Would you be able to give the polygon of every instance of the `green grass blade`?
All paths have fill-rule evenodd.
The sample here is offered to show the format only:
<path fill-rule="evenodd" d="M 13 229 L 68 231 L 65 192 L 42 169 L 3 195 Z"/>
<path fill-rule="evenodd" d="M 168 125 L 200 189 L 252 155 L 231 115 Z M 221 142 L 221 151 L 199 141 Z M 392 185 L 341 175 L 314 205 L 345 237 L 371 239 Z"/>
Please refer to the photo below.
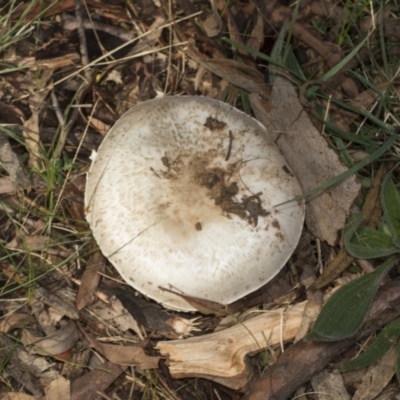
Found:
<path fill-rule="evenodd" d="M 380 191 L 382 208 L 384 213 L 386 223 L 394 244 L 400 249 L 400 195 L 394 183 L 389 172 L 385 177 L 382 183 L 381 193 Z"/>
<path fill-rule="evenodd" d="M 368 40 L 372 32 L 372 30 L 352 51 L 337 64 L 327 72 L 320 78 L 321 81 L 326 82 L 344 68 L 349 61 L 353 58 L 364 45 Z"/>

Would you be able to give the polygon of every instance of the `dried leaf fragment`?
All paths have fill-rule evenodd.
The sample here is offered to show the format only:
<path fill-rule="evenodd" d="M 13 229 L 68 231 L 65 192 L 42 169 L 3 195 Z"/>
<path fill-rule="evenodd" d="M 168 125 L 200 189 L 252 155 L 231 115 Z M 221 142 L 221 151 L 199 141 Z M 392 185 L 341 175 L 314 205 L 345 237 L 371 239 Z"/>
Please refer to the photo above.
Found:
<path fill-rule="evenodd" d="M 94 336 L 81 330 L 89 342 L 90 346 L 96 349 L 110 361 L 116 364 L 126 366 L 136 366 L 143 369 L 153 369 L 157 368 L 160 357 L 151 357 L 146 355 L 142 347 L 138 345 L 134 346 L 115 345 L 107 344 L 97 341 Z"/>
<path fill-rule="evenodd" d="M 261 97 L 253 93 L 249 96 L 252 107 L 258 120 L 267 127 L 270 137 L 277 145 L 301 184 L 305 193 L 327 182 L 348 169 L 340 162 L 338 156 L 328 145 L 326 141 L 316 129 L 308 117 L 300 103 L 294 87 L 288 80 L 278 77 L 275 80 L 270 101 L 267 105 L 262 101 Z M 335 244 L 338 234 L 343 228 L 351 206 L 357 196 L 361 186 L 354 175 L 327 190 L 307 199 L 306 223 L 311 232 L 317 237 L 327 242 L 331 245 Z"/>
<path fill-rule="evenodd" d="M 70 320 L 65 326 L 51 334 L 45 337 L 36 337 L 27 330 L 23 330 L 21 340 L 25 345 L 34 345 L 34 348 L 38 354 L 47 355 L 51 354 L 56 355 L 64 352 L 72 348 L 80 338 L 79 332 L 76 326 L 74 321 Z"/>

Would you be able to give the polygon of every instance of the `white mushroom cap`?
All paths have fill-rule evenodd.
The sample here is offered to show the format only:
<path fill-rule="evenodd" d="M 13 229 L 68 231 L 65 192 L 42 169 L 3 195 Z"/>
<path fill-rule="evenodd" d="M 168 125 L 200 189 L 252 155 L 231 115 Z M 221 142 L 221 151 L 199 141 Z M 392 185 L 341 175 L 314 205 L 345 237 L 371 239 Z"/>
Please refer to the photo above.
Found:
<path fill-rule="evenodd" d="M 296 246 L 301 233 L 304 217 L 304 203 L 295 201 L 274 207 L 301 194 L 301 188 L 276 146 L 267 139 L 265 128 L 257 121 L 225 103 L 202 97 L 165 97 L 145 102 L 131 109 L 121 117 L 103 141 L 89 171 L 85 196 L 86 216 L 100 249 L 129 284 L 139 291 L 169 308 L 185 311 L 195 310 L 187 301 L 163 288 L 187 295 L 224 304 L 228 304 L 259 288 L 274 277 L 284 265 Z"/>

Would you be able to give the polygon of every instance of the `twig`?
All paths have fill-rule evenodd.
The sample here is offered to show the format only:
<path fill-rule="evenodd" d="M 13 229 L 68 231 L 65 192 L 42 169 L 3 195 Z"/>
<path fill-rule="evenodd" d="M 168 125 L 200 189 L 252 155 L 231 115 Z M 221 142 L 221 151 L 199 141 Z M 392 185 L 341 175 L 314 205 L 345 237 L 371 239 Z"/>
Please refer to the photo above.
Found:
<path fill-rule="evenodd" d="M 77 23 L 77 29 L 80 45 L 80 50 L 82 65 L 86 67 L 89 63 L 89 58 L 88 54 L 86 37 L 83 23 L 82 10 L 80 4 L 80 0 L 75 0 L 75 11 Z M 86 80 L 90 80 L 90 69 L 84 69 Z"/>
<path fill-rule="evenodd" d="M 234 139 L 233 136 L 232 131 L 229 131 L 229 142 L 228 151 L 226 156 L 225 161 L 228 161 L 230 157 L 231 153 L 232 146 L 233 140 Z"/>
<path fill-rule="evenodd" d="M 59 125 L 62 126 L 64 125 L 64 118 L 57 98 L 53 90 L 51 93 L 51 97 L 53 108 L 53 109 L 55 112 Z"/>

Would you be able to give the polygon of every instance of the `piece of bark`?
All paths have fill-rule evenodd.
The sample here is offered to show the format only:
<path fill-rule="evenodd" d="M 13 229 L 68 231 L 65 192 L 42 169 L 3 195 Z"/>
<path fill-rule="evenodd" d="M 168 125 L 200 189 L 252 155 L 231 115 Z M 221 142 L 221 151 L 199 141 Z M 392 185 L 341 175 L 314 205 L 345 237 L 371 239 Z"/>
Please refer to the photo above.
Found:
<path fill-rule="evenodd" d="M 242 400 L 285 400 L 301 385 L 308 381 L 313 376 L 320 371 L 336 356 L 340 354 L 356 342 L 369 335 L 392 320 L 400 315 L 400 282 L 391 282 L 383 287 L 379 292 L 374 302 L 370 312 L 366 320 L 361 328 L 356 335 L 351 338 L 337 342 L 318 342 L 314 341 L 306 342 L 303 339 L 292 346 L 282 354 L 280 358 L 256 381 L 251 385 Z"/>
<path fill-rule="evenodd" d="M 234 389 L 242 389 L 249 380 L 251 373 L 246 361 L 247 355 L 294 339 L 301 323 L 306 301 L 292 306 L 262 312 L 258 315 L 243 322 L 238 323 L 232 327 L 218 332 L 182 340 L 159 342 L 156 347 L 162 355 L 167 357 L 170 373 L 175 378 L 194 377 L 192 376 L 207 378 Z"/>
<path fill-rule="evenodd" d="M 269 136 L 277 145 L 302 186 L 304 192 L 309 191 L 327 182 L 348 169 L 341 163 L 337 155 L 328 145 L 326 141 L 313 125 L 300 103 L 293 85 L 287 80 L 278 76 L 275 80 L 269 103 L 254 93 L 249 96 L 250 102 L 257 119 L 267 127 Z M 317 237 L 332 245 L 336 243 L 338 232 L 343 228 L 351 206 L 358 194 L 361 185 L 354 175 L 330 188 L 307 198 L 306 223 L 311 232 Z"/>

